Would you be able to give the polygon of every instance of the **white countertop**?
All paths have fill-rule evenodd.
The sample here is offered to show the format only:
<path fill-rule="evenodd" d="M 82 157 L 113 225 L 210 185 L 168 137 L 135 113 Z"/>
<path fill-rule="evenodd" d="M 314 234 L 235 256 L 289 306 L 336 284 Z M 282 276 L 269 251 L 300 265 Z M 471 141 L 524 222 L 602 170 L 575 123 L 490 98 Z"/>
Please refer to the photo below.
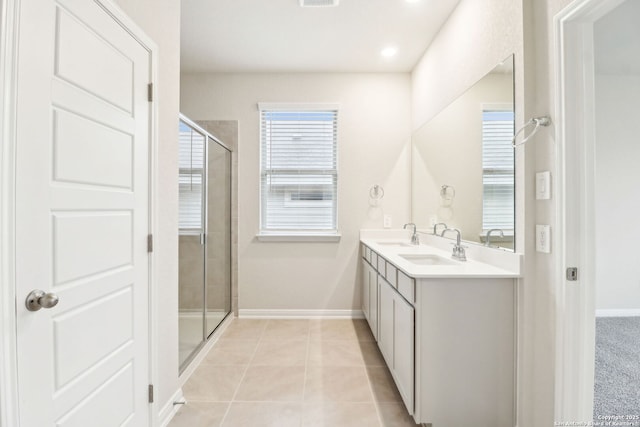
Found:
<path fill-rule="evenodd" d="M 450 245 L 449 239 L 436 245 L 426 244 L 401 246 L 397 245 L 389 245 L 389 243 L 410 243 L 405 232 L 400 237 L 394 236 L 379 237 L 370 233 L 361 233 L 361 242 L 409 276 L 417 278 L 520 278 L 520 272 L 521 254 L 499 252 L 495 249 L 478 247 L 478 248 L 467 248 L 467 261 L 458 261 L 451 258 L 451 251 L 444 250 L 442 245 Z M 451 261 L 449 265 L 423 265 L 415 264 L 399 255 L 425 254 L 436 255 Z M 430 238 L 423 238 L 421 233 L 421 239 L 430 241 Z M 485 261 L 495 261 L 493 264 Z"/>

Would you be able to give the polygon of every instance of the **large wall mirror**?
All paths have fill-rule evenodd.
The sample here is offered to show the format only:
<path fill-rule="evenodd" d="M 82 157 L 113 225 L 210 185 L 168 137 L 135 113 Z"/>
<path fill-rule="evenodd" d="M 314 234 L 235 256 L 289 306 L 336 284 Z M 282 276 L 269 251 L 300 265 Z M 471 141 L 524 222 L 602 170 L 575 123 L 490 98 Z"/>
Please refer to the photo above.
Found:
<path fill-rule="evenodd" d="M 459 228 L 465 241 L 487 244 L 487 233 L 491 231 L 490 246 L 513 250 L 515 243 L 515 177 L 514 152 L 511 143 L 514 131 L 514 94 L 513 55 L 501 63 L 412 135 L 412 220 L 421 229 L 432 230 L 435 223 L 446 223 L 449 228 Z"/>

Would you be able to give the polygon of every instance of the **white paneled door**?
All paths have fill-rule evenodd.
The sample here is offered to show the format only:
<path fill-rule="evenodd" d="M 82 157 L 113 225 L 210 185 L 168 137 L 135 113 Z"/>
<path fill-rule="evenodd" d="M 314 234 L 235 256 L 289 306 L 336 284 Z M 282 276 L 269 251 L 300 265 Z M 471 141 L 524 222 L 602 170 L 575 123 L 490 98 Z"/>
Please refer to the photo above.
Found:
<path fill-rule="evenodd" d="M 149 380 L 148 333 L 149 257 L 147 250 L 149 214 L 150 106 L 147 93 L 151 70 L 150 52 L 96 0 L 27 0 L 20 3 L 17 98 L 16 219 L 16 273 L 18 356 L 18 384 L 21 427 L 88 427 L 145 426 L 149 425 L 148 388 Z M 46 295 L 38 301 L 44 308 L 30 312 L 24 301 L 32 290 L 40 290 Z"/>

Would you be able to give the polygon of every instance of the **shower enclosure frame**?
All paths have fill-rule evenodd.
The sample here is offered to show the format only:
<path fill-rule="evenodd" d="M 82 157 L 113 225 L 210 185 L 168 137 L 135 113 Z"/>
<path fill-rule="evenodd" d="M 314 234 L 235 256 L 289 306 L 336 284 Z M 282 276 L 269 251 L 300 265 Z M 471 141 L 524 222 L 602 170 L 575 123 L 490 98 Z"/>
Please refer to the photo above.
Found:
<path fill-rule="evenodd" d="M 228 163 L 229 179 L 229 202 L 228 207 L 229 213 L 228 231 L 230 237 L 232 233 L 232 191 L 233 185 L 232 178 L 232 156 L 233 150 L 223 142 L 185 115 L 181 113 L 179 115 L 179 122 L 183 123 L 195 131 L 201 134 L 205 138 L 202 180 L 202 199 L 201 210 L 202 226 L 200 234 L 200 243 L 203 247 L 203 285 L 202 326 L 202 339 L 199 343 L 184 360 L 179 363 L 179 375 L 184 372 L 206 344 L 215 331 L 233 311 L 232 306 L 232 285 L 231 274 L 229 276 L 228 289 L 229 287 L 229 299 L 228 308 L 225 314 L 214 328 L 209 333 L 207 320 L 208 308 L 208 288 L 207 284 L 208 270 L 208 249 L 209 223 L 208 219 L 209 207 L 209 164 L 210 156 L 209 143 L 215 143 L 229 153 Z M 232 264 L 232 239 L 230 238 L 228 247 L 229 259 L 229 271 L 231 272 Z M 183 234 L 179 228 L 179 236 L 189 234 Z"/>

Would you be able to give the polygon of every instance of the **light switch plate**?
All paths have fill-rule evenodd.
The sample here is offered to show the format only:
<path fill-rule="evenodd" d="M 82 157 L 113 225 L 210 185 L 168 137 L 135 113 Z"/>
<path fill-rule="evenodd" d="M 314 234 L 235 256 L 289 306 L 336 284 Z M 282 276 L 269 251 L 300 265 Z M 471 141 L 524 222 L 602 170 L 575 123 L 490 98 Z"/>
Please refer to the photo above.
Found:
<path fill-rule="evenodd" d="M 385 214 L 383 217 L 383 227 L 386 228 L 391 228 L 392 224 L 392 219 L 391 215 Z"/>
<path fill-rule="evenodd" d="M 551 253 L 551 241 L 550 243 L 551 235 L 551 229 L 550 225 L 536 225 L 536 251 L 543 253 Z"/>
<path fill-rule="evenodd" d="M 550 171 L 545 171 L 536 174 L 536 200 L 549 200 L 551 197 L 551 188 L 550 184 L 551 178 Z"/>

